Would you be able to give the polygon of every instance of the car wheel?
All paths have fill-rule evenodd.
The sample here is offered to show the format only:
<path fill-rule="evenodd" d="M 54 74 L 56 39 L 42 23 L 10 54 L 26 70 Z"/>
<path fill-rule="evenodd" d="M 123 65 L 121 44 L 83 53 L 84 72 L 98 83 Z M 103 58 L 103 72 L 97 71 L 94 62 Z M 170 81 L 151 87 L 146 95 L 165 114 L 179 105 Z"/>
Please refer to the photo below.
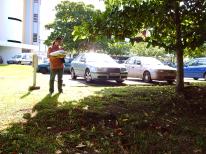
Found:
<path fill-rule="evenodd" d="M 206 73 L 205 71 L 203 78 L 204 77 L 205 82 L 206 80 Z"/>
<path fill-rule="evenodd" d="M 118 79 L 120 80 L 116 80 L 116 82 L 120 84 L 124 82 L 126 80 Z"/>
<path fill-rule="evenodd" d="M 197 80 L 200 78 L 195 77 L 192 79 Z"/>
<path fill-rule="evenodd" d="M 152 81 L 151 79 L 151 75 L 150 72 L 146 71 L 145 73 L 144 71 L 143 77 L 143 81 L 148 83 Z"/>
<path fill-rule="evenodd" d="M 168 85 L 169 84 L 173 84 L 174 80 L 167 80 Z"/>
<path fill-rule="evenodd" d="M 45 74 L 49 73 L 49 71 L 45 68 L 41 68 L 39 71 L 40 73 Z"/>
<path fill-rule="evenodd" d="M 76 77 L 73 67 L 71 70 L 71 79 L 75 80 L 76 78 Z"/>
<path fill-rule="evenodd" d="M 92 81 L 92 79 L 91 74 L 89 69 L 86 69 L 84 77 L 87 83 L 91 83 Z"/>

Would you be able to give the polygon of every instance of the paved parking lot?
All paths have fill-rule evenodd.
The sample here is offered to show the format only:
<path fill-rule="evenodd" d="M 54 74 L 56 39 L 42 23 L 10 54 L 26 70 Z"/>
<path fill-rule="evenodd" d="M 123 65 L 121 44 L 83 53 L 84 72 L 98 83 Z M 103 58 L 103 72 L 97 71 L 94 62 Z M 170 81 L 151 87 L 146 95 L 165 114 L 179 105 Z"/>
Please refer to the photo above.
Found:
<path fill-rule="evenodd" d="M 63 79 L 65 86 L 76 87 L 94 86 L 117 86 L 134 85 L 167 85 L 169 84 L 165 81 L 154 81 L 151 83 L 146 83 L 141 80 L 142 79 L 134 78 L 128 78 L 123 84 L 119 84 L 114 81 L 95 81 L 95 82 L 91 84 L 87 84 L 83 78 L 79 77 L 75 80 L 72 80 L 70 75 L 68 74 L 64 74 Z M 188 78 L 185 78 L 185 83 L 187 84 L 193 82 L 205 82 L 205 80 L 204 79 L 196 80 Z M 41 76 L 45 76 L 42 78 L 47 78 L 49 81 L 49 74 L 45 75 L 42 74 Z"/>

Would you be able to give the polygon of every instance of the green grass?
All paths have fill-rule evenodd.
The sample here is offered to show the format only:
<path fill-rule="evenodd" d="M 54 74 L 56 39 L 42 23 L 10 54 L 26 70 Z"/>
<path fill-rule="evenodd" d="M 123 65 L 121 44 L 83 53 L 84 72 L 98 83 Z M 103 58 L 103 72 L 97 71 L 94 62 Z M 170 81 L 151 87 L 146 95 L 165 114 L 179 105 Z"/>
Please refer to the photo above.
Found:
<path fill-rule="evenodd" d="M 14 122 L 21 120 L 24 113 L 31 112 L 34 105 L 36 104 L 46 97 L 48 93 L 49 77 L 48 75 L 37 74 L 37 86 L 40 86 L 40 90 L 37 90 L 29 92 L 28 89 L 32 84 L 33 78 L 33 69 L 31 66 L 19 65 L 0 65 L 0 103 L 0 130 L 7 127 L 9 123 Z M 74 85 L 68 86 L 69 83 L 66 81 L 63 82 L 67 85 L 64 87 L 64 93 L 58 97 L 58 101 L 61 102 L 67 101 L 78 100 L 87 96 L 94 94 L 95 91 L 99 91 L 105 87 L 95 87 L 94 86 L 90 87 L 87 86 L 79 87 L 79 85 Z M 56 83 L 55 86 L 56 89 Z M 64 75 L 67 76 L 69 75 Z"/>
<path fill-rule="evenodd" d="M 203 84 L 197 84 L 204 87 L 187 87 L 185 90 L 185 97 L 177 97 L 175 93 L 175 86 L 134 86 L 112 87 L 71 87 L 71 91 L 68 90 L 67 93 L 62 95 L 56 94 L 51 97 L 45 93 L 48 87 L 44 87 L 44 91 L 36 91 L 29 94 L 22 89 L 22 93 L 16 97 L 20 101 L 24 102 L 29 109 L 23 111 L 23 119 L 19 117 L 16 123 L 11 123 L 10 127 L 0 132 L 0 153 L 24 153 L 37 154 L 42 153 L 46 154 L 59 153 L 100 153 L 111 154 L 116 153 L 120 154 L 127 153 L 131 154 L 160 153 L 206 153 L 206 96 L 206 89 Z M 25 108 L 16 105 L 17 109 L 11 108 L 9 104 L 6 109 L 10 114 L 17 110 Z M 15 102 L 12 98 L 4 98 L 8 101 Z M 18 116 L 13 114 L 15 120 Z"/>

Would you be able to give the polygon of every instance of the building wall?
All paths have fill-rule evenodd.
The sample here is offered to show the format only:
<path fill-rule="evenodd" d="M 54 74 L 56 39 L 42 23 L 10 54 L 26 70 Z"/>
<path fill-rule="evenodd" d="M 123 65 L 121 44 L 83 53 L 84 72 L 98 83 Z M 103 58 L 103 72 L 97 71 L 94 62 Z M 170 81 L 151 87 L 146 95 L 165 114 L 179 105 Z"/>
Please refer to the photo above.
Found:
<path fill-rule="evenodd" d="M 22 31 L 23 13 L 23 0 L 1 0 L 0 11 L 0 21 L 1 25 L 0 30 L 0 40 L 2 41 L 6 41 L 10 40 L 12 41 L 16 41 L 20 43 L 22 42 Z"/>
<path fill-rule="evenodd" d="M 4 63 L 10 58 L 16 54 L 18 54 L 22 52 L 31 52 L 31 50 L 35 50 L 38 49 L 32 45 L 38 45 L 39 31 L 38 27 L 39 27 L 40 0 L 1 0 L 0 11 L 0 56 L 2 56 L 4 60 Z M 33 41 L 33 37 L 34 31 L 37 35 L 37 37 L 36 42 Z M 34 22 L 34 17 L 38 15 L 37 21 Z M 9 45 L 5 45 L 7 41 L 11 43 Z M 33 16 L 35 15 L 33 14 L 39 14 L 37 15 Z"/>
<path fill-rule="evenodd" d="M 32 32 L 33 28 L 32 22 L 33 16 L 33 6 L 30 0 L 24 0 L 24 13 L 23 28 L 23 43 L 28 44 L 33 44 L 33 39 L 32 41 L 33 37 L 32 39 L 33 35 L 32 37 L 33 30 Z"/>
<path fill-rule="evenodd" d="M 21 48 L 9 47 L 0 46 L 0 57 L 1 55 L 3 59 L 3 63 L 6 64 L 8 59 L 9 59 L 15 55 L 17 54 L 21 54 L 22 52 Z"/>
<path fill-rule="evenodd" d="M 40 6 L 41 0 L 33 0 L 33 44 L 35 45 L 39 45 L 40 41 Z"/>
<path fill-rule="evenodd" d="M 39 37 L 40 30 L 39 32 L 40 20 L 39 21 L 40 13 L 40 0 L 24 0 L 24 22 L 23 22 L 25 29 L 24 27 L 23 33 L 24 43 L 36 45 L 40 44 L 39 43 Z"/>

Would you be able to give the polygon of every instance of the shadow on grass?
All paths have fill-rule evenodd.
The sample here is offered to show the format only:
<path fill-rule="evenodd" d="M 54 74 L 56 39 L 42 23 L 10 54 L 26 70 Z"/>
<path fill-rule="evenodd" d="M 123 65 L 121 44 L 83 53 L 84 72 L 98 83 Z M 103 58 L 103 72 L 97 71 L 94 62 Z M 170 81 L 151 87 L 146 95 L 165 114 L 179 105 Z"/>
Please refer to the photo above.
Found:
<path fill-rule="evenodd" d="M 201 110 L 196 108 L 191 114 L 190 103 L 194 101 L 193 99 L 187 100 L 175 96 L 174 87 L 169 86 L 165 87 L 160 86 L 140 87 L 131 86 L 133 87 L 107 88 L 98 93 L 94 96 L 87 97 L 79 101 L 63 102 L 58 102 L 59 93 L 53 96 L 46 95 L 33 109 L 33 114 L 24 122 L 14 124 L 5 131 L 0 132 L 0 152 L 5 153 L 42 153 L 46 154 L 65 153 L 118 153 L 118 154 L 133 153 L 189 153 L 194 150 L 198 150 L 202 153 L 206 152 L 204 146 L 206 143 L 206 134 L 204 131 L 206 127 L 205 116 L 206 107 L 203 106 L 205 102 L 203 97 L 197 101 L 197 96 L 195 99 L 197 104 L 201 104 Z"/>
<path fill-rule="evenodd" d="M 34 106 L 32 111 L 34 112 L 36 111 L 40 112 L 39 111 L 47 109 L 53 109 L 57 108 L 58 104 L 58 99 L 60 94 L 58 93 L 52 96 L 49 94 L 44 97 L 41 101 Z"/>
<path fill-rule="evenodd" d="M 20 97 L 20 99 L 23 99 L 31 94 L 31 91 L 28 91 L 28 92 Z"/>

